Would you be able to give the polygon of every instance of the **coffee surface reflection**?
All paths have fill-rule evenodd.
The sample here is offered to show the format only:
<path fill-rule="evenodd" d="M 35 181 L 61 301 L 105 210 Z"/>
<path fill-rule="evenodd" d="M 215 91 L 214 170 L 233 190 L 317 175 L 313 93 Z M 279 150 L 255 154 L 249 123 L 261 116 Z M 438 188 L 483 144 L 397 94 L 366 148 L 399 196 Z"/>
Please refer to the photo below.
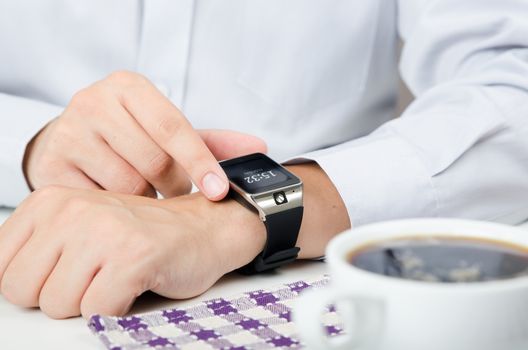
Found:
<path fill-rule="evenodd" d="M 386 276 L 429 282 L 452 283 L 477 282 L 513 278 L 528 274 L 528 248 L 492 240 L 483 240 L 471 238 L 457 238 L 439 235 L 428 237 L 412 237 L 384 241 L 367 245 L 352 251 L 348 257 L 349 263 L 361 269 Z"/>

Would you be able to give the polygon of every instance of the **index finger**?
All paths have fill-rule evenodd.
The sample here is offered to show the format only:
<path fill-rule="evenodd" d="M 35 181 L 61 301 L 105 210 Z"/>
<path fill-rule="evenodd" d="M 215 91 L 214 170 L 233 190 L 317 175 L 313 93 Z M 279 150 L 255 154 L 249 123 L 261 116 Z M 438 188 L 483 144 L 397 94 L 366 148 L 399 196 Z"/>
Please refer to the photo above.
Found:
<path fill-rule="evenodd" d="M 185 117 L 154 85 L 144 78 L 139 78 L 140 82 L 122 89 L 120 95 L 121 103 L 137 121 L 156 143 L 182 167 L 193 182 L 210 200 L 221 200 L 227 194 L 229 187 L 227 176 L 219 165 L 217 161 L 200 136 Z"/>

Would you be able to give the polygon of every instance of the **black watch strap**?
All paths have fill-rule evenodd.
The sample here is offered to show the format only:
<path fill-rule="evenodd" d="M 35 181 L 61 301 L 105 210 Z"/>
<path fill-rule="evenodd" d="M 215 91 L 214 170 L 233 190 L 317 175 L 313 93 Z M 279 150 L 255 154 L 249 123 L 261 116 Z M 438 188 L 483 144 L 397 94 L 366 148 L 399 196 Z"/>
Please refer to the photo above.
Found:
<path fill-rule="evenodd" d="M 238 270 L 245 274 L 251 274 L 273 269 L 293 261 L 296 259 L 300 248 L 295 247 L 303 216 L 303 207 L 300 206 L 272 214 L 266 216 L 265 224 L 267 232 L 267 239 L 266 244 L 263 250 L 253 261 Z"/>

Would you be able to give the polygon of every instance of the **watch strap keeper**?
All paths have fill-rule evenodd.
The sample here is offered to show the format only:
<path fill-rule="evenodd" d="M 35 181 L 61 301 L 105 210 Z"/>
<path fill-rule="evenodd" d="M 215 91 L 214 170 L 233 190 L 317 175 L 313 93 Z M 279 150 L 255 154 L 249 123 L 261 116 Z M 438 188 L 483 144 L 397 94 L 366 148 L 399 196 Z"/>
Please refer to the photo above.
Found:
<path fill-rule="evenodd" d="M 266 227 L 267 235 L 267 239 L 266 244 L 262 252 L 258 255 L 248 264 L 237 270 L 244 274 L 252 274 L 274 269 L 280 266 L 295 261 L 301 248 L 295 247 L 302 222 L 303 212 L 303 206 L 293 208 L 267 215 L 264 223 Z"/>

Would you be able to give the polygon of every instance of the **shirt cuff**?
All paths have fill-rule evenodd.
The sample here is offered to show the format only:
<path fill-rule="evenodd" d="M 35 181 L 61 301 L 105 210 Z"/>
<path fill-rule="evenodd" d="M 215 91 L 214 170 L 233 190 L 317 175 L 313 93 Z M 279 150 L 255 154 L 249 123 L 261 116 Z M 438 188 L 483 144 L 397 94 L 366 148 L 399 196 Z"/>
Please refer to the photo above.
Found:
<path fill-rule="evenodd" d="M 0 132 L 0 171 L 2 175 L 2 181 L 0 181 L 0 206 L 15 207 L 30 193 L 22 168 L 23 160 L 27 145 L 36 134 L 53 118 L 62 113 L 63 108 L 55 105 L 19 97 L 0 95 L 0 104 L 4 118 L 10 120 L 2 125 L 3 131 Z"/>
<path fill-rule="evenodd" d="M 337 189 L 345 204 L 353 227 L 375 222 L 401 218 L 416 217 L 437 216 L 437 199 L 431 178 L 413 146 L 387 128 L 381 128 L 371 135 L 348 142 L 329 148 L 304 154 L 289 160 L 285 163 L 290 164 L 308 161 L 315 161 L 326 173 Z"/>

